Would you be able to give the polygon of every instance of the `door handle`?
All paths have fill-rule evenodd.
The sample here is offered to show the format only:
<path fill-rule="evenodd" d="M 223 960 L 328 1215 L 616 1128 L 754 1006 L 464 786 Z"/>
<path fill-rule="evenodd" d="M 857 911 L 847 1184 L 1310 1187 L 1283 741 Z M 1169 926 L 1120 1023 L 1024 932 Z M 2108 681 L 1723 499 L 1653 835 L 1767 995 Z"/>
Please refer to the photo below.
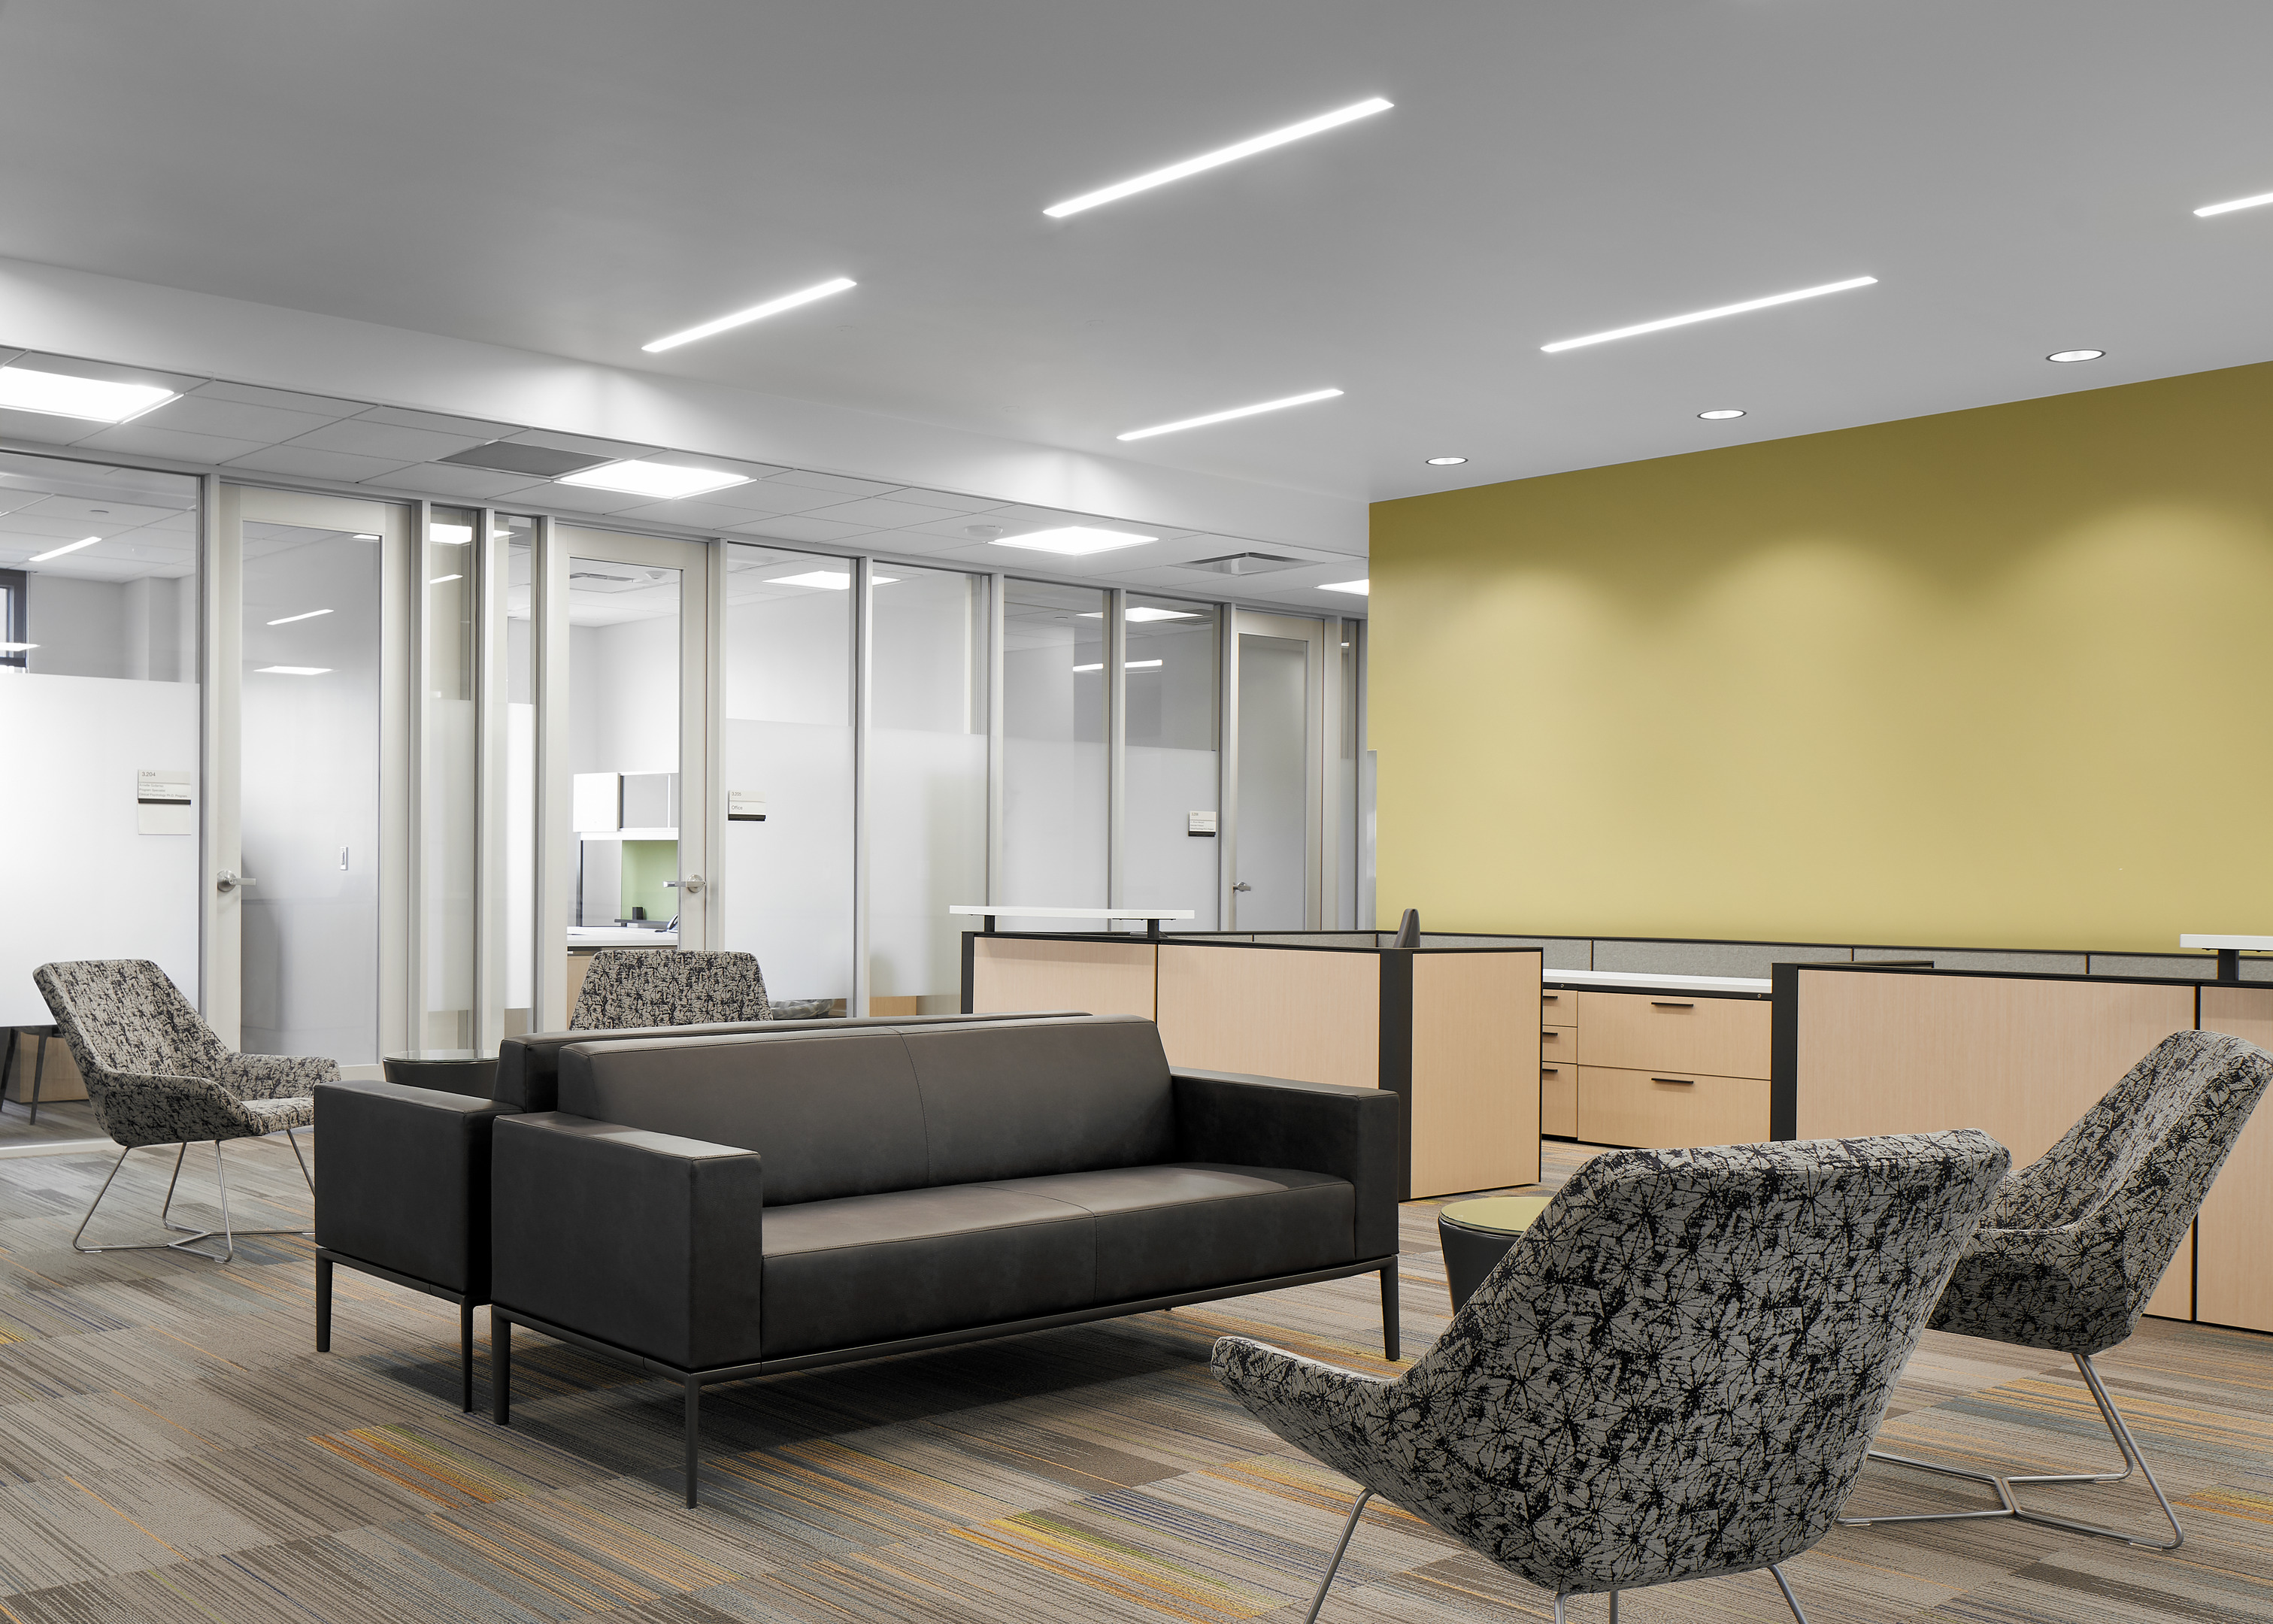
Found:
<path fill-rule="evenodd" d="M 1231 889 L 1236 893 L 1242 893 L 1251 891 L 1252 886 L 1243 881 L 1235 883 Z"/>
<path fill-rule="evenodd" d="M 704 887 L 705 882 L 701 875 L 696 874 L 687 877 L 679 886 L 685 894 L 693 895 L 701 894 Z"/>
<path fill-rule="evenodd" d="M 259 881 L 251 877 L 241 876 L 233 871 L 223 870 L 217 873 L 215 880 L 216 892 L 225 895 L 244 886 L 258 885 Z"/>

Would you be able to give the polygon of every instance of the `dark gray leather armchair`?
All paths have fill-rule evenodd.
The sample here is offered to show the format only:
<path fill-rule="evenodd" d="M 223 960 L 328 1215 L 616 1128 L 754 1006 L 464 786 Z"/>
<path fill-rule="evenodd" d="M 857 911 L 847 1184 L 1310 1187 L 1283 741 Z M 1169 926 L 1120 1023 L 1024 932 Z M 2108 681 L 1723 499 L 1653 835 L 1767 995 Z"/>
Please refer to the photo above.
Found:
<path fill-rule="evenodd" d="M 1153 1023 L 1132 1017 L 1058 1017 L 574 1044 L 559 1051 L 558 1111 L 500 1116 L 492 1143 L 492 1393 L 498 1421 L 510 1419 L 510 1328 L 515 1322 L 672 1378 L 684 1387 L 686 1503 L 696 1501 L 700 1394 L 704 1384 L 940 1347 L 1367 1272 L 1381 1275 L 1385 1352 L 1397 1358 L 1396 1277 L 1400 1113 L 1393 1093 L 1169 1068 Z"/>
<path fill-rule="evenodd" d="M 501 1046 L 492 1099 L 376 1081 L 328 1082 L 316 1087 L 313 1112 L 324 1148 L 326 1179 L 316 1192 L 316 1348 L 330 1351 L 334 1267 L 342 1266 L 453 1302 L 460 1310 L 461 1409 L 473 1409 L 473 1312 L 491 1297 L 490 1166 L 492 1125 L 500 1116 L 554 1109 L 559 1055 L 570 1044 L 813 1029 L 1008 1018 L 1001 1016 L 941 1016 L 901 1019 L 745 1022 L 697 1026 L 530 1034 L 506 1039 Z"/>

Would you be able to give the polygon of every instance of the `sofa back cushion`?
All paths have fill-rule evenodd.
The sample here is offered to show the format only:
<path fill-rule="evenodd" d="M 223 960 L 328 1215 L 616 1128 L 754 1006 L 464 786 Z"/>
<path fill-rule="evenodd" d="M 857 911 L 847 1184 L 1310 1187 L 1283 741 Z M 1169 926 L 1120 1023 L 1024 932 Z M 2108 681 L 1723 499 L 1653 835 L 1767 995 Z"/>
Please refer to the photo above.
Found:
<path fill-rule="evenodd" d="M 989 1025 L 906 1029 L 902 1035 L 919 1089 L 928 1146 L 928 1183 L 941 1186 L 1156 1164 L 1174 1159 L 1171 1073 L 1154 1023 L 1131 1015 L 1015 1021 Z"/>
<path fill-rule="evenodd" d="M 766 1204 L 772 1206 L 889 1191 L 1153 1164 L 1174 1159 L 1172 1082 L 1156 1028 L 1140 1018 L 1073 1016 L 904 1027 L 864 1027 L 629 1040 L 620 1037 L 569 1045 L 559 1051 L 559 1110 L 627 1126 L 754 1150 L 762 1159 Z"/>
<path fill-rule="evenodd" d="M 928 1155 L 916 1077 L 898 1029 L 871 1027 L 576 1044 L 560 1051 L 559 1109 L 626 1126 L 756 1151 L 761 1158 L 765 1203 L 772 1206 L 924 1186 Z"/>

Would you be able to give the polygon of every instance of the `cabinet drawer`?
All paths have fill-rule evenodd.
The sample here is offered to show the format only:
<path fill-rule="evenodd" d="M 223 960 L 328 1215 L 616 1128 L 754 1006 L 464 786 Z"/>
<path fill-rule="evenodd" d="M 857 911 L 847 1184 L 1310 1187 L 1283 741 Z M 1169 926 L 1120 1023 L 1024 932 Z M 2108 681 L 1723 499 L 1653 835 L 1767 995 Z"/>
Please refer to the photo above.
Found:
<path fill-rule="evenodd" d="M 1571 1065 L 1543 1065 L 1541 1069 L 1541 1131 L 1543 1134 L 1569 1138 L 1578 1137 L 1578 1067 Z"/>
<path fill-rule="evenodd" d="M 1578 992 L 1565 990 L 1548 990 L 1542 992 L 1542 1011 L 1541 1022 L 1543 1027 L 1575 1027 L 1578 1023 Z"/>
<path fill-rule="evenodd" d="M 1577 1032 L 1575 1029 L 1558 1027 L 1542 1027 L 1540 1040 L 1540 1054 L 1542 1066 L 1564 1062 L 1574 1063 L 1577 1059 Z"/>
<path fill-rule="evenodd" d="M 1770 1085 L 1767 1080 L 1665 1071 L 1630 1070 L 1588 1066 L 1578 1067 L 1577 1104 L 1578 1137 L 1587 1143 L 1622 1147 L 1680 1148 L 1764 1141 L 1770 1134 Z"/>
<path fill-rule="evenodd" d="M 1579 994 L 1586 1062 L 1590 1066 L 1763 1079 L 1770 1074 L 1771 1006 L 1767 1000 L 1586 992 Z"/>

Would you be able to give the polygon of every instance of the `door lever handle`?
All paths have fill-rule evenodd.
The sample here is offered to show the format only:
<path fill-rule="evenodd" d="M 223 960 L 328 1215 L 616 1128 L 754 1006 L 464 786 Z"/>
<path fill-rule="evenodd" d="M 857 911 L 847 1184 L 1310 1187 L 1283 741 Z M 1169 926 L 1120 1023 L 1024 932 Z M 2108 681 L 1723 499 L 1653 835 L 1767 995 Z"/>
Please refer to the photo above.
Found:
<path fill-rule="evenodd" d="M 241 876 L 233 871 L 223 870 L 217 873 L 215 882 L 216 892 L 225 895 L 244 886 L 252 886 L 259 883 L 256 879 L 247 876 Z"/>
<path fill-rule="evenodd" d="M 1234 893 L 1242 893 L 1251 891 L 1253 887 L 1246 882 L 1235 882 L 1232 888 Z"/>

